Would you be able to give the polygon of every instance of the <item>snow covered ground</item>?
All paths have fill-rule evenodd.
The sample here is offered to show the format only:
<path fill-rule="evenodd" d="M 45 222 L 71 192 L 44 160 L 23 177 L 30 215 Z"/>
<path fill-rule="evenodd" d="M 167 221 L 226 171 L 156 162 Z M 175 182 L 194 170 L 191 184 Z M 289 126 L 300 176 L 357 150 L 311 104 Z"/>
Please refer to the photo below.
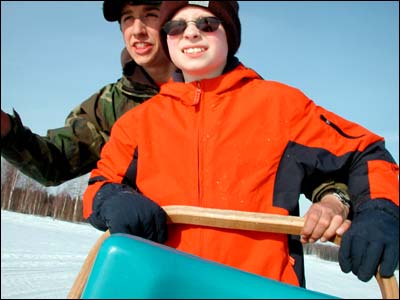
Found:
<path fill-rule="evenodd" d="M 89 251 L 102 232 L 98 231 L 87 224 L 77 224 L 56 220 L 46 217 L 27 215 L 1 210 L 1 299 L 62 299 L 66 297 Z M 307 285 L 309 289 L 344 298 L 376 299 L 381 297 L 380 290 L 375 278 L 366 283 L 359 281 L 354 275 L 341 273 L 338 263 L 325 261 L 310 255 L 305 256 Z M 399 278 L 398 270 L 396 271 L 397 282 Z"/>

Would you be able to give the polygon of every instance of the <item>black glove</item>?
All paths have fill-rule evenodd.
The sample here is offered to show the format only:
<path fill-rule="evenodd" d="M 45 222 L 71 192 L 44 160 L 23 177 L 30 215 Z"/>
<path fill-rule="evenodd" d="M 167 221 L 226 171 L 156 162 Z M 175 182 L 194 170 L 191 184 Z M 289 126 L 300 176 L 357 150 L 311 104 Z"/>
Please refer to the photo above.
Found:
<path fill-rule="evenodd" d="M 167 227 L 166 223 L 167 217 L 166 212 L 157 204 L 151 200 L 137 192 L 127 185 L 115 184 L 106 184 L 97 193 L 93 203 L 93 212 L 88 221 L 95 227 L 101 230 L 109 229 L 111 234 L 118 233 L 125 233 L 134 235 L 160 243 L 164 243 L 167 239 Z"/>
<path fill-rule="evenodd" d="M 351 226 L 348 231 L 344 233 L 339 251 L 339 263 L 342 271 L 346 273 L 351 271 L 362 281 L 367 282 L 375 275 L 379 264 L 380 266 L 380 276 L 385 277 L 392 276 L 399 262 L 399 209 L 395 204 L 390 201 L 384 200 L 372 200 L 362 204 L 356 209 Z"/>

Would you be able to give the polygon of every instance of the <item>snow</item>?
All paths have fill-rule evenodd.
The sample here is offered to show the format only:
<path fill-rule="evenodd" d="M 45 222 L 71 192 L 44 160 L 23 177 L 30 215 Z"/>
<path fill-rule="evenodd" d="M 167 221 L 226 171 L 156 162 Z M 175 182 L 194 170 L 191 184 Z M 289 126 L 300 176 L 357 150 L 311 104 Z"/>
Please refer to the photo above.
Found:
<path fill-rule="evenodd" d="M 28 215 L 1 210 L 1 299 L 65 299 L 89 251 L 102 233 L 87 224 L 79 224 L 57 220 L 51 218 Z M 309 289 L 329 294 L 343 298 L 362 299 L 375 299 L 382 298 L 378 284 L 374 278 L 366 283 L 360 281 L 352 274 L 346 274 L 341 271 L 338 263 L 322 260 L 315 256 L 305 255 L 307 285 Z M 397 270 L 395 274 L 398 282 L 399 274 Z"/>

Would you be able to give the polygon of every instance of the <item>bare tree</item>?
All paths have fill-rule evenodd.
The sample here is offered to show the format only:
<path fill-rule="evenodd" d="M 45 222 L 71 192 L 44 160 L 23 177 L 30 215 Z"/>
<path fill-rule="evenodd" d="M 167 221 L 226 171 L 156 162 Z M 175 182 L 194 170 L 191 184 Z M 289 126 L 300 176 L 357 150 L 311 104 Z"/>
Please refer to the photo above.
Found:
<path fill-rule="evenodd" d="M 1 201 L 2 203 L 1 208 L 10 210 L 12 204 L 11 202 L 16 185 L 19 175 L 19 171 L 14 167 L 2 158 L 1 161 L 2 176 L 1 181 L 1 187 L 2 191 L 1 196 Z"/>

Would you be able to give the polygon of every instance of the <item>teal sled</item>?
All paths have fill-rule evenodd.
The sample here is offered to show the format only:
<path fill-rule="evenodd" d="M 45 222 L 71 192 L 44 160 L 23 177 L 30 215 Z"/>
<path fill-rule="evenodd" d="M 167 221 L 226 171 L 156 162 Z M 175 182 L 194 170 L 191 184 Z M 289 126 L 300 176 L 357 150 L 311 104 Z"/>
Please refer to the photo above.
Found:
<path fill-rule="evenodd" d="M 243 298 L 248 299 L 252 298 L 313 299 L 333 299 L 338 298 L 329 295 L 286 284 L 201 258 L 143 239 L 134 236 L 121 234 L 114 234 L 104 241 L 98 253 L 82 295 L 83 299 L 111 298 L 116 299 L 126 298 L 157 299 L 208 299 L 226 298 L 233 299 Z"/>

